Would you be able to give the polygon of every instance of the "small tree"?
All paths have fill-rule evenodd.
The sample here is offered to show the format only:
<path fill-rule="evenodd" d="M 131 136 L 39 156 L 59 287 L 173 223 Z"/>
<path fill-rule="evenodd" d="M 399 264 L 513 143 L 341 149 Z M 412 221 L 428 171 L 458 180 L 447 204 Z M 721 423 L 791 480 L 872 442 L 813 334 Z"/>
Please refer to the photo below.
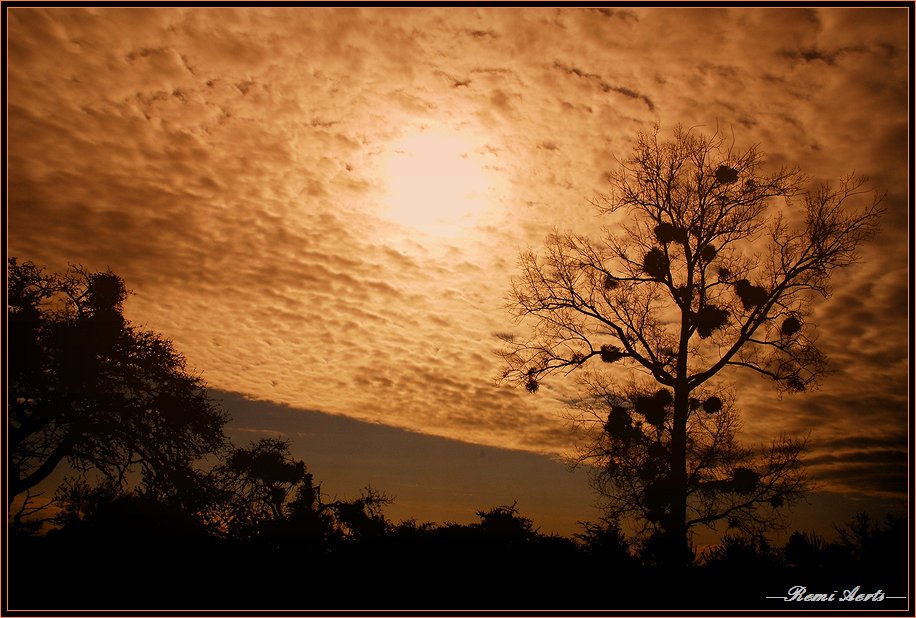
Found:
<path fill-rule="evenodd" d="M 808 319 L 814 296 L 828 297 L 831 271 L 854 263 L 858 246 L 875 231 L 883 198 L 873 194 L 863 208 L 853 209 L 852 201 L 865 194 L 863 180 L 848 175 L 835 189 L 825 185 L 800 195 L 805 179 L 797 169 L 764 170 L 764 158 L 756 146 L 738 151 L 720 138 L 677 127 L 671 141 L 660 141 L 657 130 L 637 135 L 632 155 L 609 177 L 613 191 L 594 200 L 599 212 L 618 219 L 599 243 L 580 235 L 555 233 L 547 238 L 544 255 L 527 252 L 520 257 L 522 275 L 513 282 L 510 307 L 518 319 L 531 325 L 530 338 L 507 338 L 505 378 L 523 383 L 533 393 L 548 374 L 575 372 L 597 357 L 609 371 L 588 370 L 592 401 L 605 404 L 599 448 L 591 451 L 612 498 L 641 512 L 665 538 L 669 555 L 684 556 L 689 526 L 731 518 L 747 522 L 759 504 L 774 506 L 801 487 L 795 476 L 799 445 L 784 440 L 755 462 L 734 443 L 735 415 L 711 380 L 727 367 L 742 367 L 772 379 L 781 391 L 799 392 L 811 386 L 826 369 L 825 356 L 817 349 Z M 629 458 L 621 476 L 612 471 L 620 456 Z"/>
<path fill-rule="evenodd" d="M 209 478 L 221 493 L 221 497 L 212 504 L 208 517 L 220 531 L 230 536 L 243 538 L 257 535 L 266 524 L 286 519 L 290 502 L 294 495 L 297 507 L 315 510 L 319 502 L 319 489 L 313 485 L 313 477 L 307 470 L 303 461 L 292 458 L 289 451 L 289 442 L 280 439 L 266 438 L 253 443 L 247 448 L 233 448 L 226 455 L 224 461 L 214 469 Z"/>
<path fill-rule="evenodd" d="M 20 263 L 11 257 L 7 273 L 9 351 L 7 467 L 9 484 L 8 501 L 40 484 L 65 460 L 76 470 L 94 470 L 118 482 L 124 482 L 129 470 L 140 470 L 144 484 L 160 493 L 175 493 L 182 479 L 188 477 L 196 460 L 223 447 L 226 415 L 209 399 L 202 380 L 186 371 L 185 361 L 168 340 L 155 333 L 134 328 L 122 316 L 122 304 L 128 294 L 120 277 L 110 272 L 91 272 L 74 266 L 65 274 L 47 274 L 30 262 Z"/>
<path fill-rule="evenodd" d="M 272 540 L 309 540 L 325 543 L 341 540 L 363 540 L 384 535 L 388 526 L 381 509 L 392 500 L 383 493 L 367 487 L 359 499 L 322 501 L 320 485 L 316 485 L 304 462 L 291 456 L 288 442 L 281 439 L 263 438 L 245 448 L 233 448 L 207 478 L 208 483 L 221 493 L 221 497 L 214 499 L 204 517 L 215 531 L 233 538 Z"/>

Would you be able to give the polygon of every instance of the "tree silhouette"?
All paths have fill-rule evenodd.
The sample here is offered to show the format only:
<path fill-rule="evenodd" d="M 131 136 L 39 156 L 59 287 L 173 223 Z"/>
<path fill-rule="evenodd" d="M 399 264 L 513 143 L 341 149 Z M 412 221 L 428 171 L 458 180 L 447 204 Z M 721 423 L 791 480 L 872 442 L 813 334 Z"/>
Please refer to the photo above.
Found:
<path fill-rule="evenodd" d="M 361 498 L 346 500 L 336 500 L 329 503 L 319 503 L 320 512 L 326 512 L 332 514 L 335 527 L 338 532 L 345 540 L 356 541 L 364 541 L 372 539 L 377 539 L 388 533 L 390 526 L 383 513 L 383 507 L 394 500 L 384 493 L 369 486 L 362 490 Z"/>
<path fill-rule="evenodd" d="M 816 346 L 808 317 L 815 296 L 828 297 L 831 271 L 854 263 L 857 247 L 875 231 L 883 197 L 871 195 L 863 208 L 850 204 L 865 193 L 863 180 L 849 175 L 835 189 L 825 185 L 800 194 L 805 179 L 797 169 L 766 170 L 759 148 L 735 149 L 724 138 L 678 127 L 670 141 L 660 140 L 657 129 L 637 134 L 632 154 L 609 177 L 612 190 L 593 203 L 614 225 L 599 242 L 580 235 L 554 233 L 548 237 L 543 255 L 528 252 L 521 255 L 521 276 L 514 280 L 509 306 L 518 319 L 530 325 L 530 336 L 522 340 L 506 337 L 504 378 L 519 382 L 534 393 L 546 375 L 584 370 L 592 398 L 606 405 L 599 447 L 592 450 L 613 499 L 641 511 L 654 524 L 656 540 L 675 563 L 687 556 L 688 527 L 733 518 L 747 523 L 757 505 L 777 507 L 796 487 L 798 444 L 783 439 L 755 462 L 733 442 L 736 420 L 725 395 L 710 381 L 726 368 L 739 367 L 770 377 L 781 391 L 804 391 L 826 371 L 826 359 Z M 603 372 L 586 363 L 595 357 L 606 363 Z M 621 463 L 623 457 L 625 476 L 611 470 Z"/>
<path fill-rule="evenodd" d="M 290 453 L 288 441 L 274 438 L 263 438 L 246 447 L 231 448 L 207 478 L 208 486 L 216 488 L 216 497 L 202 515 L 218 534 L 238 539 L 284 540 L 288 542 L 305 541 L 320 543 L 361 540 L 382 536 L 387 532 L 388 525 L 381 511 L 382 507 L 392 501 L 384 494 L 368 486 L 359 498 L 348 500 L 339 499 L 327 502 L 322 499 L 320 486 L 315 484 L 303 461 L 294 458 Z"/>
<path fill-rule="evenodd" d="M 304 489 L 315 499 L 318 490 L 312 486 L 312 476 L 306 469 L 304 462 L 292 459 L 289 453 L 289 443 L 281 439 L 266 438 L 253 443 L 247 448 L 236 448 L 231 450 L 223 463 L 214 470 L 214 476 L 218 479 L 217 484 L 226 493 L 228 513 L 224 517 L 225 524 L 237 534 L 242 530 L 254 528 L 265 521 L 280 520 L 286 517 L 286 505 L 292 493 L 298 488 L 300 492 Z"/>
<path fill-rule="evenodd" d="M 113 481 L 124 482 L 130 470 L 138 470 L 145 485 L 162 495 L 182 493 L 182 486 L 193 486 L 197 473 L 192 469 L 196 460 L 223 447 L 226 416 L 209 398 L 201 380 L 187 371 L 184 359 L 163 336 L 131 326 L 123 317 L 122 304 L 128 293 L 121 278 L 111 272 L 90 272 L 77 266 L 62 274 L 47 274 L 30 262 L 20 263 L 13 257 L 8 262 L 9 377 L 8 382 L 8 501 L 41 483 L 65 460 L 77 471 L 94 470 Z"/>
<path fill-rule="evenodd" d="M 600 522 L 580 522 L 584 531 L 573 536 L 581 542 L 583 551 L 589 556 L 597 559 L 605 563 L 616 563 L 630 568 L 637 564 L 635 556 L 631 554 L 629 544 L 617 520 L 610 516 L 606 515 L 601 518 Z"/>

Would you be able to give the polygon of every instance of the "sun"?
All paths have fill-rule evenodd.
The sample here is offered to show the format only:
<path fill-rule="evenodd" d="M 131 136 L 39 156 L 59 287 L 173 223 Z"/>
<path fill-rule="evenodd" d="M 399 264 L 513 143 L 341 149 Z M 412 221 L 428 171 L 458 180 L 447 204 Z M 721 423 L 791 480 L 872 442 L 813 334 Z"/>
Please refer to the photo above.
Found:
<path fill-rule="evenodd" d="M 387 195 L 385 201 L 386 219 L 404 227 L 436 236 L 458 236 L 477 223 L 488 206 L 487 195 L 491 183 L 478 147 L 471 138 L 453 131 L 428 129 L 409 134 L 390 144 L 386 156 Z"/>

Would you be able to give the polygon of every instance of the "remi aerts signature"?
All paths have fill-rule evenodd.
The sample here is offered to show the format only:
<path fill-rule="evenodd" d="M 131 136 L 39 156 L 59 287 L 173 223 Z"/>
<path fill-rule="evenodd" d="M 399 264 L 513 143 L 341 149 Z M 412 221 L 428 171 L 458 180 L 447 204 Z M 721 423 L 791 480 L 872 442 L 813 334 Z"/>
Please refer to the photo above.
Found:
<path fill-rule="evenodd" d="M 789 602 L 881 602 L 887 599 L 903 599 L 907 597 L 889 596 L 880 589 L 874 592 L 861 592 L 861 586 L 857 586 L 851 589 L 837 590 L 828 593 L 822 592 L 809 592 L 805 586 L 797 585 L 790 588 L 785 596 L 770 596 L 766 599 L 779 599 Z"/>

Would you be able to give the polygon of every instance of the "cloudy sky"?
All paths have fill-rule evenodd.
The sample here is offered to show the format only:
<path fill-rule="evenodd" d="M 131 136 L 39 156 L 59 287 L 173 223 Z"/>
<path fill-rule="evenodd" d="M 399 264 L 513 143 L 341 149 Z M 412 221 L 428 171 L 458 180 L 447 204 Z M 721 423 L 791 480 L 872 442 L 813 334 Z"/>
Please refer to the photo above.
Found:
<path fill-rule="evenodd" d="M 588 203 L 638 130 L 659 122 L 664 133 L 679 123 L 733 132 L 739 144 L 759 143 L 773 163 L 797 164 L 818 183 L 855 170 L 889 193 L 882 234 L 863 251 L 861 264 L 837 274 L 833 297 L 816 311 L 820 342 L 836 369 L 817 392 L 782 398 L 755 376 L 727 376 L 739 388 L 746 438 L 755 442 L 782 432 L 809 436 L 811 470 L 823 493 L 867 505 L 899 503 L 905 497 L 907 464 L 907 317 L 908 59 L 906 9 L 797 8 L 280 8 L 38 9 L 8 8 L 8 254 L 60 271 L 70 262 L 117 272 L 134 292 L 126 307 L 131 321 L 167 335 L 214 389 L 277 405 L 256 413 L 233 395 L 238 436 L 293 431 L 309 410 L 475 445 L 556 457 L 575 446 L 561 416 L 573 384 L 554 381 L 535 395 L 498 382 L 497 334 L 521 332 L 504 307 L 520 250 L 538 247 L 553 228 L 598 235 L 603 221 Z M 557 494 L 554 501 L 586 505 L 583 479 L 571 476 L 580 500 Z M 428 496 L 413 503 L 421 520 L 427 507 L 439 498 Z"/>

